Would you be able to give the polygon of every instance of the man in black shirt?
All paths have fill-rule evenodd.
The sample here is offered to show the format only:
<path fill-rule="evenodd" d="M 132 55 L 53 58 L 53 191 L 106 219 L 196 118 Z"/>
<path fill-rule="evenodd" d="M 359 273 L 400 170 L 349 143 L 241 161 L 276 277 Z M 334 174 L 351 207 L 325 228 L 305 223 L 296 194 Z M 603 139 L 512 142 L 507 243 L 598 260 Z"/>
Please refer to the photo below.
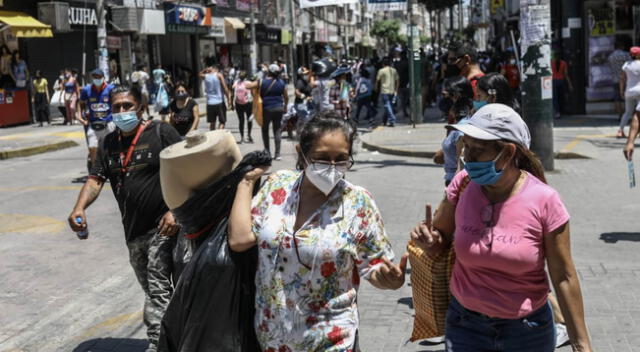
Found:
<path fill-rule="evenodd" d="M 176 130 L 168 124 L 154 121 L 146 122 L 142 120 L 142 101 L 140 92 L 135 88 L 124 86 L 116 86 L 111 93 L 113 120 L 117 127 L 115 131 L 106 136 L 98 150 L 96 161 L 68 220 L 72 229 L 77 232 L 87 228 L 85 209 L 97 199 L 105 181 L 109 180 L 120 210 L 124 227 L 126 243 L 129 250 L 130 262 L 145 293 L 144 317 L 149 341 L 148 352 L 155 351 L 160 329 L 161 320 L 172 293 L 171 275 L 172 269 L 172 252 L 178 227 L 162 196 L 159 173 L 159 154 L 163 148 L 182 140 Z"/>

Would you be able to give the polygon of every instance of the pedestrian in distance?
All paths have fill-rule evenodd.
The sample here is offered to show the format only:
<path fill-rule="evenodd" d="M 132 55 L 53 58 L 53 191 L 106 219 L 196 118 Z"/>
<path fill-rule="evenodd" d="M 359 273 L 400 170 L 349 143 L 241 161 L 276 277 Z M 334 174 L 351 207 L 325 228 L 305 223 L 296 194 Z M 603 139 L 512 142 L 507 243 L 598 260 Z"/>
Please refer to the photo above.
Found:
<path fill-rule="evenodd" d="M 313 102 L 312 93 L 313 89 L 311 84 L 312 74 L 310 70 L 307 67 L 303 66 L 297 70 L 297 79 L 295 89 L 295 97 L 294 104 L 297 116 L 296 133 L 299 136 L 306 123 L 312 118 L 315 107 Z"/>
<path fill-rule="evenodd" d="M 464 124 L 469 120 L 473 111 L 473 99 L 474 93 L 470 82 L 465 78 L 460 76 L 456 76 L 445 80 L 443 90 L 443 94 L 451 99 L 453 103 L 450 113 L 453 117 L 455 124 Z M 443 165 L 445 170 L 445 186 L 449 185 L 460 168 L 459 162 L 463 147 L 462 138 L 463 134 L 461 131 L 448 127 L 446 136 L 442 143 L 442 149 L 436 152 L 433 159 L 436 164 Z"/>
<path fill-rule="evenodd" d="M 36 115 L 36 119 L 39 123 L 39 126 L 42 127 L 45 120 L 49 126 L 50 124 L 49 108 L 50 98 L 47 79 L 42 76 L 41 70 L 36 70 L 35 74 L 35 78 L 32 83 L 33 85 L 34 96 L 32 99 L 32 103 L 34 103 Z"/>
<path fill-rule="evenodd" d="M 251 193 L 255 183 L 266 170 L 259 168 L 247 174 L 237 189 L 229 223 L 229 246 L 233 252 L 243 252 L 258 246 L 258 271 L 256 277 L 256 312 L 254 325 L 262 351 L 358 351 L 358 317 L 357 294 L 361 277 L 380 289 L 396 289 L 403 286 L 407 256 L 403 256 L 398 266 L 392 263 L 393 253 L 378 209 L 370 193 L 344 179 L 344 175 L 353 163 L 352 155 L 355 132 L 350 123 L 333 112 L 324 112 L 310 121 L 303 129 L 296 151 L 298 155 L 297 171 L 283 170 L 272 174 L 251 201 Z"/>
<path fill-rule="evenodd" d="M 569 92 L 573 91 L 573 85 L 569 75 L 567 62 L 564 61 L 560 52 L 554 51 L 551 64 L 552 66 L 553 92 L 553 105 L 556 120 L 561 117 L 561 108 L 564 104 L 564 98 L 566 94 L 566 88 Z"/>
<path fill-rule="evenodd" d="M 447 56 L 447 67 L 450 67 L 457 71 L 459 75 L 468 79 L 471 83 L 475 94 L 476 92 L 477 82 L 484 74 L 477 62 L 478 56 L 475 46 L 470 43 L 467 42 L 463 43 L 454 43 L 449 46 Z"/>
<path fill-rule="evenodd" d="M 153 119 L 149 109 L 150 95 L 150 91 L 148 85 L 150 78 L 145 65 L 138 65 L 137 70 L 132 73 L 131 78 L 131 84 L 137 88 L 141 92 L 142 98 L 142 105 L 143 113 L 146 113 L 148 119 Z"/>
<path fill-rule="evenodd" d="M 80 95 L 80 89 L 79 84 L 77 81 L 77 71 L 74 69 L 70 69 L 66 68 L 65 71 L 64 92 L 65 110 L 66 113 L 64 125 L 72 125 L 74 120 L 78 118 L 76 115 L 78 104 L 78 99 Z"/>
<path fill-rule="evenodd" d="M 145 294 L 143 319 L 147 328 L 149 343 L 148 352 L 155 352 L 160 329 L 160 322 L 173 291 L 171 282 L 172 262 L 172 253 L 175 242 L 175 235 L 179 227 L 164 201 L 160 185 L 159 164 L 159 154 L 165 147 L 182 140 L 176 130 L 168 124 L 157 121 L 147 121 L 143 119 L 142 96 L 137 88 L 122 85 L 114 87 L 111 91 L 111 98 L 113 113 L 113 120 L 117 127 L 115 131 L 106 136 L 104 142 L 99 146 L 97 159 L 70 215 L 68 221 L 74 232 L 88 231 L 86 210 L 98 197 L 104 184 L 108 179 L 121 212 L 126 244 L 129 251 L 129 259 L 138 280 Z"/>
<path fill-rule="evenodd" d="M 330 77 L 334 79 L 334 83 L 329 90 L 329 96 L 331 104 L 333 104 L 333 110 L 341 117 L 345 120 L 349 118 L 351 109 L 351 104 L 350 100 L 352 92 L 351 86 L 347 80 L 347 76 L 350 72 L 349 67 L 342 66 L 335 70 Z"/>
<path fill-rule="evenodd" d="M 233 83 L 232 92 L 233 90 L 233 102 L 232 109 L 235 108 L 239 122 L 239 130 L 241 138 L 239 143 L 254 143 L 251 135 L 253 122 L 252 113 L 253 104 L 251 90 L 247 88 L 247 84 L 251 82 L 248 80 L 246 71 L 242 70 L 238 74 L 238 80 Z M 247 138 L 245 140 L 245 125 L 246 127 L 246 134 Z"/>
<path fill-rule="evenodd" d="M 21 57 L 19 51 L 14 50 L 12 54 L 11 63 L 11 70 L 10 72 L 14 82 L 15 82 L 15 89 L 26 89 L 28 83 L 30 79 L 30 75 L 28 67 L 25 61 Z"/>
<path fill-rule="evenodd" d="M 52 99 L 51 104 L 56 103 L 58 110 L 64 119 L 66 119 L 66 111 L 64 98 L 64 94 L 65 70 L 60 70 L 58 78 L 54 81 L 53 89 L 54 93 Z"/>
<path fill-rule="evenodd" d="M 226 122 L 226 108 L 224 102 L 225 96 L 229 102 L 230 100 L 230 94 L 223 75 L 221 74 L 217 65 L 213 65 L 206 68 L 199 74 L 200 78 L 204 80 L 205 92 L 207 100 L 207 106 L 206 111 L 207 117 L 207 121 L 210 125 L 210 130 L 215 130 L 217 121 L 218 123 L 217 129 L 224 129 Z"/>
<path fill-rule="evenodd" d="M 282 160 L 280 155 L 281 147 L 282 121 L 286 106 L 288 106 L 288 96 L 285 82 L 280 77 L 280 67 L 274 63 L 269 66 L 269 71 L 266 79 L 246 83 L 245 88 L 250 89 L 257 88 L 262 98 L 263 110 L 263 122 L 261 128 L 264 150 L 271 153 L 270 148 L 269 128 L 271 124 L 274 138 L 275 152 L 274 160 Z"/>
<path fill-rule="evenodd" d="M 625 112 L 621 120 L 617 134 L 617 138 L 625 138 L 624 128 L 626 127 L 636 110 L 637 105 L 640 103 L 640 47 L 632 47 L 630 50 L 631 60 L 625 63 L 622 67 L 622 73 L 620 79 L 620 86 L 619 88 L 621 96 L 623 96 L 625 100 Z"/>
<path fill-rule="evenodd" d="M 170 114 L 169 123 L 174 127 L 181 137 L 185 137 L 187 133 L 197 130 L 200 121 L 199 114 L 199 108 L 198 104 L 189 94 L 185 82 L 176 82 L 175 89 L 174 98 L 170 104 L 169 107 Z"/>
<path fill-rule="evenodd" d="M 456 175 L 447 189 L 445 197 L 431 221 L 431 206 L 427 206 L 427 219 L 412 230 L 410 240 L 431 256 L 438 256 L 451 246 L 455 249 L 455 261 L 450 283 L 452 298 L 446 318 L 446 351 L 520 351 L 551 352 L 555 350 L 555 334 L 551 308 L 548 302 L 549 286 L 545 264 L 558 297 L 560 307 L 567 320 L 568 331 L 574 351 L 592 351 L 584 316 L 583 301 L 577 274 L 571 257 L 570 242 L 569 215 L 557 191 L 547 185 L 542 165 L 529 149 L 530 133 L 525 123 L 513 109 L 501 104 L 489 104 L 476 112 L 466 124 L 450 126 L 464 133 L 464 170 Z"/>
<path fill-rule="evenodd" d="M 88 169 L 90 172 L 95 162 L 98 148 L 105 136 L 114 131 L 116 127 L 112 121 L 111 98 L 111 91 L 114 86 L 106 83 L 103 71 L 97 68 L 90 72 L 91 79 L 91 83 L 85 86 L 81 91 L 79 102 L 79 110 L 77 118 L 84 127 L 89 152 L 88 159 Z"/>
<path fill-rule="evenodd" d="M 396 99 L 400 83 L 398 74 L 395 68 L 390 66 L 391 62 L 389 57 L 382 58 L 382 66 L 384 67 L 377 72 L 376 83 L 376 90 L 378 91 L 382 98 L 385 113 L 383 116 L 383 122 L 384 126 L 394 127 L 396 122 L 396 118 L 393 107 L 394 103 Z"/>
<path fill-rule="evenodd" d="M 620 94 L 623 89 L 620 86 L 620 82 L 622 75 L 622 68 L 624 64 L 632 59 L 628 51 L 629 47 L 628 43 L 631 39 L 627 36 L 616 36 L 615 49 L 607 58 L 607 62 L 612 72 L 613 84 L 613 88 L 615 92 L 614 100 L 615 106 L 615 110 L 621 120 L 624 110 L 623 101 L 624 103 L 623 95 Z"/>
<path fill-rule="evenodd" d="M 375 116 L 377 115 L 377 111 L 374 105 L 373 94 L 374 90 L 373 85 L 370 79 L 370 73 L 366 68 L 362 67 L 360 70 L 360 77 L 357 82 L 353 95 L 353 97 L 356 103 L 356 108 L 354 118 L 355 125 L 359 124 L 362 108 L 366 108 L 366 120 L 372 128 L 375 124 Z"/>

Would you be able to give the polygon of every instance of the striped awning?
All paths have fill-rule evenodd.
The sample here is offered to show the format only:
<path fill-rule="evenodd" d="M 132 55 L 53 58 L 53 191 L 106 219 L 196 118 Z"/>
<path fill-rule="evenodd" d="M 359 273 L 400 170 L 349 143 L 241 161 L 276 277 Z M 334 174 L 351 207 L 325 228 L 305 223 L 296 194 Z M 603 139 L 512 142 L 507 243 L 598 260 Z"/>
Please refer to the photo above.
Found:
<path fill-rule="evenodd" d="M 24 13 L 8 11 L 0 11 L 0 31 L 9 30 L 16 38 L 43 37 L 53 37 L 53 33 L 50 25 L 47 25 Z"/>

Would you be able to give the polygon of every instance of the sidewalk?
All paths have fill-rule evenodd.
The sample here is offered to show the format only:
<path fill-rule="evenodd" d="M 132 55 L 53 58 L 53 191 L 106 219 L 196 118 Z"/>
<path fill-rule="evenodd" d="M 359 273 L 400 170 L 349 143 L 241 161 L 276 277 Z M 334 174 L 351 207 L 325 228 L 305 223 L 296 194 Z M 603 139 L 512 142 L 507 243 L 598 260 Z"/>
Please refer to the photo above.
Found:
<path fill-rule="evenodd" d="M 592 117 L 585 115 L 581 116 L 566 116 L 561 119 L 554 121 L 553 137 L 555 154 L 555 159 L 574 159 L 597 158 L 600 154 L 599 148 L 604 144 L 619 144 L 625 140 L 615 138 L 617 127 L 617 120 L 604 116 L 596 116 Z M 414 129 L 411 125 L 399 123 L 394 127 L 379 127 L 362 136 L 363 147 L 370 150 L 393 155 L 432 158 L 437 150 L 441 150 L 441 144 L 446 135 L 445 123 L 426 120 L 429 122 L 418 124 Z"/>

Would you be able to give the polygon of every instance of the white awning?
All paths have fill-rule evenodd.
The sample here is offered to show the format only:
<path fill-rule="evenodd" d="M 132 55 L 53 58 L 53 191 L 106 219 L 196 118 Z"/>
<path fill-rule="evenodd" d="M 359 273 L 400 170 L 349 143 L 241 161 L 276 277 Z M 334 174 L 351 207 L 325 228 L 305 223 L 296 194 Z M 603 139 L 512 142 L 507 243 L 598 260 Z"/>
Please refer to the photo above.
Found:
<path fill-rule="evenodd" d="M 226 22 L 231 25 L 234 29 L 238 30 L 239 29 L 243 29 L 247 26 L 239 19 L 234 17 L 224 17 L 225 22 Z"/>
<path fill-rule="evenodd" d="M 160 10 L 146 9 L 138 9 L 139 34 L 165 35 L 165 17 L 164 12 Z"/>

